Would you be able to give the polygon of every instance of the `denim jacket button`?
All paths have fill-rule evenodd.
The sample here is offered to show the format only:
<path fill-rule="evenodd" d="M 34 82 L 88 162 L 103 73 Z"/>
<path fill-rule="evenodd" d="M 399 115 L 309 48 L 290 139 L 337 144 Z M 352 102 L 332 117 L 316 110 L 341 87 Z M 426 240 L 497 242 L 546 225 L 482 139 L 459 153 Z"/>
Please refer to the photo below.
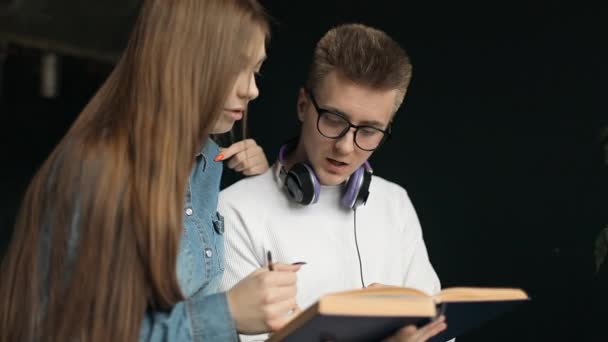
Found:
<path fill-rule="evenodd" d="M 205 252 L 206 257 L 211 258 L 213 254 L 213 250 L 212 252 L 211 248 L 207 248 L 206 247 Z"/>
<path fill-rule="evenodd" d="M 192 208 L 187 208 L 186 211 L 185 210 L 187 216 L 191 216 L 193 213 L 193 212 Z"/>

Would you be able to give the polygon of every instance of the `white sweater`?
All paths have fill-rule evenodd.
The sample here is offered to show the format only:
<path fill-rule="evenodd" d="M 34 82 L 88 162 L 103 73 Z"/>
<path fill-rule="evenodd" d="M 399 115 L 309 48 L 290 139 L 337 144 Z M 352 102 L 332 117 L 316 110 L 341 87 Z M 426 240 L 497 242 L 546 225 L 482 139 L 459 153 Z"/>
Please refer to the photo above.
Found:
<path fill-rule="evenodd" d="M 298 285 L 297 302 L 303 310 L 324 294 L 361 287 L 360 273 L 354 234 L 354 211 L 343 207 L 340 202 L 344 186 L 322 186 L 318 203 L 306 206 L 289 201 L 275 175 L 276 165 L 262 175 L 246 178 L 232 185 L 220 193 L 218 210 L 225 218 L 225 247 L 226 267 L 219 289 L 227 290 L 254 270 L 266 264 L 265 252 L 271 250 L 274 262 L 291 263 L 301 261 L 307 262 L 298 273 Z M 413 287 L 434 295 L 440 290 L 439 280 L 429 260 L 418 218 L 406 191 L 398 185 L 373 175 L 367 204 L 358 208 L 356 212 L 356 229 L 365 285 L 375 283 Z"/>

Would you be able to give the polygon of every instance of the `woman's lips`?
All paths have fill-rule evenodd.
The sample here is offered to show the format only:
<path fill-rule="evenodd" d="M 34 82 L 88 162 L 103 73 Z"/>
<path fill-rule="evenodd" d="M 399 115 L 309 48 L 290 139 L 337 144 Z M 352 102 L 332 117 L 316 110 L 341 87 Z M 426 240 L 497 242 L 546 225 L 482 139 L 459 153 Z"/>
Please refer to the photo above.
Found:
<path fill-rule="evenodd" d="M 240 120 L 243 118 L 244 112 L 243 110 L 225 110 L 231 117 L 232 119 L 236 120 Z"/>

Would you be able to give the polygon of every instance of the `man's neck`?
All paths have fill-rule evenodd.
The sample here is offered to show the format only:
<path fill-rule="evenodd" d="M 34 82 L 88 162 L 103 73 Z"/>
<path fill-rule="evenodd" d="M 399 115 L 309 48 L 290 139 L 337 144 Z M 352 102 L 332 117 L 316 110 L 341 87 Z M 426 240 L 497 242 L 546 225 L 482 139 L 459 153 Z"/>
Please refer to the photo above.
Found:
<path fill-rule="evenodd" d="M 286 151 L 286 155 L 284 157 L 283 164 L 286 170 L 290 170 L 296 163 L 305 162 L 308 160 L 306 153 L 303 146 L 300 141 L 298 141 L 295 149 Z"/>

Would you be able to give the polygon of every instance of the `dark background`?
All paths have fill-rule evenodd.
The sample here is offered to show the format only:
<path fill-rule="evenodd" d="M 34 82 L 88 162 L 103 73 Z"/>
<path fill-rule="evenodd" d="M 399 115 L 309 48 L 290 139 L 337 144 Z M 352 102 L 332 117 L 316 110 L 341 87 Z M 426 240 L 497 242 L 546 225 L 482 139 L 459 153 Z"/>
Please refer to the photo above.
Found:
<path fill-rule="evenodd" d="M 593 239 L 607 221 L 607 176 L 598 141 L 599 129 L 608 123 L 604 95 L 607 89 L 606 12 L 598 6 L 574 1 L 519 1 L 475 3 L 424 1 L 275 1 L 262 1 L 276 21 L 260 83 L 261 97 L 251 105 L 249 133 L 266 151 L 272 162 L 282 142 L 297 133 L 295 102 L 298 89 L 305 77 L 314 45 L 324 32 L 336 24 L 357 21 L 380 28 L 399 41 L 410 54 L 414 67 L 413 82 L 395 123 L 393 139 L 371 158 L 376 173 L 407 188 L 420 217 L 429 253 L 444 286 L 512 286 L 527 289 L 533 301 L 457 340 L 461 341 L 607 341 L 602 325 L 608 323 L 606 275 L 596 276 L 593 261 Z M 10 237 L 13 219 L 23 192 L 33 174 L 110 71 L 115 57 L 120 51 L 137 8 L 137 1 L 5 1 L 0 1 L 1 94 L 0 99 L 0 143 L 3 161 L 0 176 L 0 242 L 5 245 Z M 61 55 L 59 95 L 51 100 L 40 97 L 40 55 L 49 49 Z M 225 185 L 238 178 L 228 172 Z"/>

